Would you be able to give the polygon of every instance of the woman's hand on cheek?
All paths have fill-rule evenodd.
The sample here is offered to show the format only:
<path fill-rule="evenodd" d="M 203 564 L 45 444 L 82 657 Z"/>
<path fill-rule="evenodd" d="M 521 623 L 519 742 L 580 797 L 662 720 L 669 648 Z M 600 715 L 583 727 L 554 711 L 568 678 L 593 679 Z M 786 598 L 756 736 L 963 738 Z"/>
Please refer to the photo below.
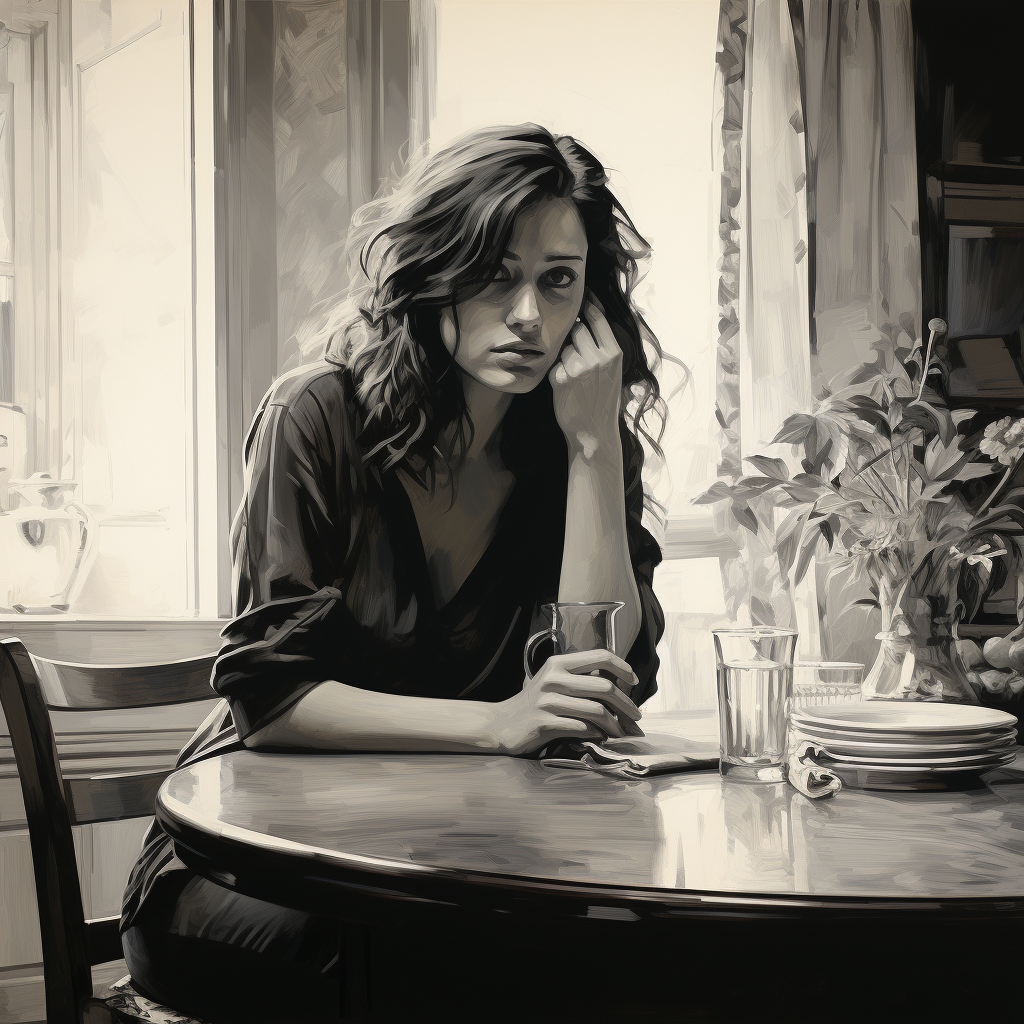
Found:
<path fill-rule="evenodd" d="M 592 301 L 587 301 L 582 312 L 583 321 L 575 325 L 559 359 L 548 374 L 554 395 L 554 408 L 557 420 L 572 451 L 581 451 L 589 458 L 603 447 L 610 446 L 616 451 L 619 443 L 618 425 L 622 385 L 622 352 L 605 317 Z"/>

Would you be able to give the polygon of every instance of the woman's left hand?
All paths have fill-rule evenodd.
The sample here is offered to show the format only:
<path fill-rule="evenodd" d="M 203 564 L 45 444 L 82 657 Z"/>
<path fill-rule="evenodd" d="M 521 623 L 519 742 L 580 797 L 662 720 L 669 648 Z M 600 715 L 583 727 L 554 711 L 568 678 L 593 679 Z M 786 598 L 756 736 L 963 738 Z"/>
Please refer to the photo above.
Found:
<path fill-rule="evenodd" d="M 589 457 L 602 447 L 619 448 L 618 426 L 622 385 L 622 352 L 607 320 L 593 299 L 588 296 L 583 309 L 580 323 L 575 325 L 560 358 L 548 375 L 554 394 L 554 412 L 571 450 L 582 451 Z"/>

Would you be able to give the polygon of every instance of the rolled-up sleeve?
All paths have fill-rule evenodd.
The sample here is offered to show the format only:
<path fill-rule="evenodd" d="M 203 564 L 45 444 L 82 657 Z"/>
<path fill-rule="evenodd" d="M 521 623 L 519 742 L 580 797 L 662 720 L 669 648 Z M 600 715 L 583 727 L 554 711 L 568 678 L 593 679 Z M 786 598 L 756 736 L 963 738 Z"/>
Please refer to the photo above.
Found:
<path fill-rule="evenodd" d="M 331 627 L 345 603 L 337 582 L 351 533 L 351 510 L 344 508 L 335 483 L 339 478 L 338 453 L 322 408 L 313 396 L 304 395 L 296 402 L 278 404 L 267 398 L 258 412 L 247 440 L 245 494 L 232 528 L 232 547 L 235 617 L 222 632 L 222 647 L 213 672 L 213 686 L 230 704 L 236 730 L 242 738 L 269 723 L 330 675 L 330 663 L 317 654 L 323 648 L 316 635 Z"/>
<path fill-rule="evenodd" d="M 623 430 L 625 499 L 627 519 L 627 540 L 641 607 L 641 623 L 639 632 L 626 658 L 639 680 L 631 696 L 637 706 L 648 699 L 657 691 L 657 675 L 660 663 L 657 646 L 664 633 L 665 623 L 664 613 L 654 591 L 654 570 L 663 560 L 660 545 L 643 524 L 644 496 L 642 481 L 643 451 L 639 441 L 630 433 Z"/>

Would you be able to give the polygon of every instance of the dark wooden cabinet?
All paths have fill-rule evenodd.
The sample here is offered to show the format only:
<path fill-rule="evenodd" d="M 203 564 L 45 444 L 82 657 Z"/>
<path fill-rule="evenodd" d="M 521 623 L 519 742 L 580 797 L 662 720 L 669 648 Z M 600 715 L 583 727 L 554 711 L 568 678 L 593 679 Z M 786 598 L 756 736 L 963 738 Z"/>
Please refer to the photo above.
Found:
<path fill-rule="evenodd" d="M 1019 42 L 1024 35 L 1024 4 L 1017 0 L 915 0 L 913 6 L 924 322 L 939 316 L 950 326 L 940 354 L 944 361 L 943 387 L 951 405 L 978 407 L 983 422 L 1005 414 L 1024 414 L 1024 129 Z"/>
<path fill-rule="evenodd" d="M 976 409 L 978 413 L 968 428 L 979 432 L 999 418 L 1024 416 L 1024 108 L 1019 47 L 1024 34 L 1023 0 L 914 0 L 915 87 L 922 268 L 923 322 L 939 316 L 949 327 L 938 351 L 942 366 L 941 388 L 950 407 Z M 998 593 L 989 593 L 980 615 L 960 628 L 960 635 L 981 641 L 1010 632 L 1017 625 L 1015 581 L 1011 579 Z M 999 475 L 965 486 L 964 496 L 977 506 L 994 487 Z M 1024 472 L 1013 483 L 1024 485 Z"/>

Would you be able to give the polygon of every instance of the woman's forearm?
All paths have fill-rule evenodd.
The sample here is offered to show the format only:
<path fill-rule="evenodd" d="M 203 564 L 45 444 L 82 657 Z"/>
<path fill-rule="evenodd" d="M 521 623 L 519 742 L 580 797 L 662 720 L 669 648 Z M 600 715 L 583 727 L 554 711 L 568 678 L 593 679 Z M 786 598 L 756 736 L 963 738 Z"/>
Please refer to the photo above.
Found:
<path fill-rule="evenodd" d="M 335 681 L 325 681 L 310 691 L 273 722 L 244 739 L 247 747 L 355 751 L 501 753 L 495 725 L 496 705 L 477 701 L 427 698 L 381 693 L 365 690 Z"/>
<path fill-rule="evenodd" d="M 625 657 L 639 632 L 641 621 L 640 600 L 628 549 L 621 442 L 618 437 L 604 444 L 570 448 L 568 494 L 565 538 L 558 600 L 566 602 L 616 600 L 625 605 L 616 615 L 616 653 Z"/>

